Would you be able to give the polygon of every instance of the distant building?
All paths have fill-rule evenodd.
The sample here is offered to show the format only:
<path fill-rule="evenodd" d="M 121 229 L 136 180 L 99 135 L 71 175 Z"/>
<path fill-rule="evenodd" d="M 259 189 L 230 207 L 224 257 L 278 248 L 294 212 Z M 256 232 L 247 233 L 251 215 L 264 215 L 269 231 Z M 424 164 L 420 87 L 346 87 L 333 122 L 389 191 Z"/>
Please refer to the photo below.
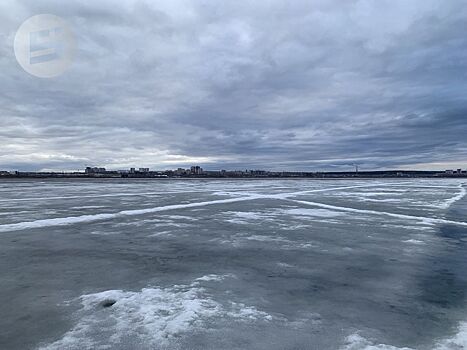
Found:
<path fill-rule="evenodd" d="M 203 169 L 199 166 L 192 166 L 191 169 L 191 174 L 197 175 L 201 175 L 203 173 Z"/>
<path fill-rule="evenodd" d="M 177 168 L 179 169 L 176 169 L 174 173 L 176 174 L 174 175 L 180 176 L 187 175 L 185 174 L 189 173 L 189 171 L 185 169 L 181 168 Z"/>
<path fill-rule="evenodd" d="M 106 168 L 92 167 L 86 167 L 85 172 L 87 174 L 95 174 L 104 173 L 106 172 Z"/>
<path fill-rule="evenodd" d="M 139 168 L 139 172 L 144 173 L 148 173 L 149 172 L 149 168 Z"/>

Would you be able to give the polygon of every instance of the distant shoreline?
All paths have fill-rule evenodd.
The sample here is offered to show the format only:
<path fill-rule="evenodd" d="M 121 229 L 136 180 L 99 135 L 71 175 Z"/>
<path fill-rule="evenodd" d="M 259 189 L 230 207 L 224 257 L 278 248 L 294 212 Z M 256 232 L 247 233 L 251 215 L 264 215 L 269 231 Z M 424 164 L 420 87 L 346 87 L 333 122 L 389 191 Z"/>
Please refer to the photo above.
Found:
<path fill-rule="evenodd" d="M 0 179 L 40 179 L 57 178 L 62 179 L 66 178 L 75 179 L 153 179 L 157 180 L 166 179 L 359 179 L 392 178 L 404 179 L 411 178 L 467 178 L 467 171 L 462 169 L 439 171 L 407 170 L 384 170 L 362 171 L 357 167 L 354 171 L 337 171 L 333 172 L 288 171 L 248 170 L 205 170 L 198 166 L 193 166 L 189 169 L 179 168 L 175 170 L 163 170 L 159 171 L 146 168 L 131 168 L 128 170 L 107 170 L 106 168 L 92 167 L 86 167 L 85 171 L 65 172 L 67 171 L 0 171 Z"/>
<path fill-rule="evenodd" d="M 357 173 L 341 172 L 305 173 L 297 174 L 293 173 L 281 174 L 258 175 L 242 176 L 243 175 L 235 176 L 194 175 L 182 176 L 153 175 L 141 176 L 123 176 L 112 174 L 56 173 L 30 173 L 4 174 L 0 175 L 0 180 L 38 180 L 57 179 L 61 180 L 65 179 L 80 180 L 153 180 L 246 180 L 277 180 L 296 179 L 319 180 L 361 180 L 384 179 L 400 179 L 400 180 L 417 178 L 422 179 L 467 179 L 467 174 L 463 173 L 459 174 L 447 174 L 443 172 L 409 171 L 391 171 L 383 172 L 378 171 L 374 172 L 365 172 Z"/>

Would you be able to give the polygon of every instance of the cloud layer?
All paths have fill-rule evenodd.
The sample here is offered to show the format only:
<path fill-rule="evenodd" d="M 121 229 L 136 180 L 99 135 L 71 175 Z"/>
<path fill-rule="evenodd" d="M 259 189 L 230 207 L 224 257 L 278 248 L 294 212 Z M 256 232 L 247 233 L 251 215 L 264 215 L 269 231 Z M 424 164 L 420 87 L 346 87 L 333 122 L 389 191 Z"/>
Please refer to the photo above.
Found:
<path fill-rule="evenodd" d="M 198 163 L 210 169 L 245 168 L 320 170 L 350 169 L 355 162 L 363 169 L 388 168 L 430 168 L 467 167 L 467 8 L 462 0 L 436 0 L 283 1 L 276 0 L 252 1 L 175 0 L 157 1 L 64 1 L 8 0 L 0 3 L 0 169 L 77 169 L 89 165 L 99 165 L 114 169 L 132 166 L 148 166 L 157 170 Z M 56 14 L 66 20 L 75 34 L 77 49 L 71 69 L 57 79 L 39 79 L 23 71 L 16 61 L 13 48 L 14 33 L 25 19 L 40 13 Z"/>

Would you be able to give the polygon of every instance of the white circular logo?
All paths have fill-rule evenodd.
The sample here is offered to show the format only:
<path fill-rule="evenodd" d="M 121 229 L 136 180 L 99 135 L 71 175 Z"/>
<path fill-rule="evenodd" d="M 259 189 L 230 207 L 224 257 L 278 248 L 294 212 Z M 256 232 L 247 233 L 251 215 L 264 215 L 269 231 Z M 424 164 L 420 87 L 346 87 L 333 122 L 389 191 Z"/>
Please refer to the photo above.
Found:
<path fill-rule="evenodd" d="M 21 25 L 16 34 L 14 42 L 14 49 L 16 58 L 18 62 L 25 71 L 37 77 L 44 78 L 49 78 L 57 76 L 61 74 L 67 70 L 71 64 L 74 51 L 74 37 L 66 22 L 61 18 L 57 16 L 49 14 L 40 14 L 29 18 Z"/>

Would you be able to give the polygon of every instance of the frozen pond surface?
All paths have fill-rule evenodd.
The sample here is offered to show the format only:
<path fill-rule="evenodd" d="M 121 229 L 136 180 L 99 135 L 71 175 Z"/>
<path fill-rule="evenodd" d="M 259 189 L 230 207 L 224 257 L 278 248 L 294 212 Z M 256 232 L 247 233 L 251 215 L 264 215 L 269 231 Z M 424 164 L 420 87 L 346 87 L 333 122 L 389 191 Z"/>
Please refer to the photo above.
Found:
<path fill-rule="evenodd" d="M 445 350 L 467 349 L 467 208 L 466 185 L 460 180 L 225 180 L 89 180 L 3 181 L 0 185 L 0 349 L 16 350 L 35 349 L 278 349 L 395 350 L 400 349 Z"/>

